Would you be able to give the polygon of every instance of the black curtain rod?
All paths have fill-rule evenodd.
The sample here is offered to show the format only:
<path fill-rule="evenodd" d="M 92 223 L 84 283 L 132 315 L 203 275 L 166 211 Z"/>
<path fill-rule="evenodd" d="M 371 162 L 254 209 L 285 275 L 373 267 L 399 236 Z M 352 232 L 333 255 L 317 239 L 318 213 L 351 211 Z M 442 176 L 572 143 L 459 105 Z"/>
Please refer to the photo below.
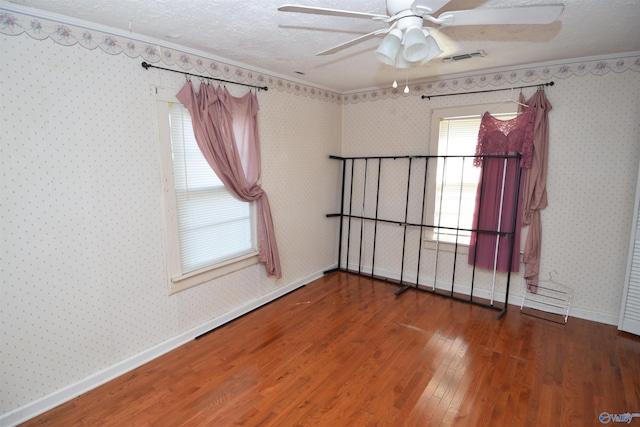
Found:
<path fill-rule="evenodd" d="M 484 93 L 510 90 L 526 88 L 534 87 L 547 86 L 553 86 L 555 82 L 551 81 L 546 83 L 532 85 L 513 87 L 509 88 L 497 89 L 469 92 L 455 93 L 435 95 L 422 95 L 422 99 L 430 99 L 436 97 L 450 96 L 457 95 L 473 94 L 478 93 Z"/>
<path fill-rule="evenodd" d="M 518 158 L 520 154 L 505 155 L 483 154 L 473 154 L 469 155 L 412 155 L 390 156 L 372 156 L 364 157 L 366 156 L 354 157 L 345 157 L 329 155 L 329 159 L 346 160 L 356 160 L 379 159 L 377 160 L 386 159 L 416 159 L 447 158 L 497 158 L 501 159 L 508 158 Z"/>
<path fill-rule="evenodd" d="M 207 76 L 199 75 L 181 71 L 160 67 L 144 62 L 142 62 L 141 66 L 146 69 L 153 68 L 182 74 L 186 76 L 192 76 L 210 80 L 239 85 L 255 88 L 259 90 L 267 91 L 268 87 L 264 86 L 260 86 L 243 83 L 222 79 Z"/>

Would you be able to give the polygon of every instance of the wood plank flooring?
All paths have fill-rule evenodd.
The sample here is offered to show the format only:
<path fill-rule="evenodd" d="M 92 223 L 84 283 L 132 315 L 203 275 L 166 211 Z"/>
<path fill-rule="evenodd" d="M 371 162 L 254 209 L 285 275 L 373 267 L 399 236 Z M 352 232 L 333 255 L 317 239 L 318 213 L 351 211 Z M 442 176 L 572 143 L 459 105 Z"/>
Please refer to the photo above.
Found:
<path fill-rule="evenodd" d="M 349 426 L 600 426 L 599 414 L 640 413 L 640 339 L 609 326 L 570 317 L 566 326 L 524 315 L 512 305 L 503 320 L 497 320 L 497 312 L 412 289 L 395 298 L 396 286 L 340 272 L 324 277 L 96 389 L 23 424 L 31 426 Z M 630 425 L 640 425 L 638 417 Z"/>

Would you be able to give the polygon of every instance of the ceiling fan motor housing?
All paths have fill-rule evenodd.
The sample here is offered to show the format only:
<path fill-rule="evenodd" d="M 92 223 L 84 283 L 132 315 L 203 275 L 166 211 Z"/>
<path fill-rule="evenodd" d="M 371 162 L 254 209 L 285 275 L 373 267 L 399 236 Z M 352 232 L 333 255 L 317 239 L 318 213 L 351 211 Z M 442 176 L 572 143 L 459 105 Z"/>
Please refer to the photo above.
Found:
<path fill-rule="evenodd" d="M 390 16 L 394 16 L 400 12 L 407 10 L 411 10 L 414 0 L 387 0 L 387 11 Z"/>
<path fill-rule="evenodd" d="M 398 18 L 396 27 L 403 31 L 409 28 L 413 27 L 422 28 L 423 18 L 418 16 L 412 15 L 403 16 Z"/>

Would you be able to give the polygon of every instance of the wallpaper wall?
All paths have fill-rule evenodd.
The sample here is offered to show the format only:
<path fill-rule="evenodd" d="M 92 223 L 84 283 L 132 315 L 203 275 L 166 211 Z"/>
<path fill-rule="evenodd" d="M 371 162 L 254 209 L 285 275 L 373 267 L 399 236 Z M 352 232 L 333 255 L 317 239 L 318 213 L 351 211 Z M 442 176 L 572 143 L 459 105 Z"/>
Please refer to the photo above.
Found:
<path fill-rule="evenodd" d="M 224 77 L 265 82 L 272 90 L 259 93 L 263 186 L 269 194 L 284 276 L 279 282 L 266 276 L 260 264 L 170 296 L 164 272 L 163 210 L 156 131 L 154 86 L 179 89 L 185 81 L 180 75 L 140 68 L 142 52 L 155 53 L 111 35 L 80 31 L 40 19 L 28 20 L 0 11 L 0 125 L 2 221 L 0 312 L 0 422 L 17 419 L 56 393 L 69 397 L 79 383 L 254 302 L 305 283 L 336 262 L 338 223 L 324 215 L 339 209 L 339 163 L 328 158 L 330 154 L 356 155 L 425 154 L 431 109 L 447 106 L 502 101 L 505 94 L 470 95 L 422 100 L 415 89 L 409 97 L 383 90 L 349 95 L 339 95 L 220 65 L 212 71 Z M 612 323 L 619 311 L 635 183 L 640 155 L 640 72 L 640 62 L 612 61 L 586 68 L 554 66 L 552 74 L 561 79 L 546 93 L 553 104 L 549 184 L 550 206 L 543 213 L 544 235 L 542 273 L 556 272 L 555 279 L 576 289 L 576 313 Z M 504 78 L 478 76 L 420 86 L 429 93 L 510 84 L 511 73 Z M 198 58 L 164 49 L 162 59 L 198 68 Z M 524 70 L 513 78 L 534 81 L 549 78 L 548 67 L 531 73 Z M 384 184 L 393 191 L 394 179 Z"/>
<path fill-rule="evenodd" d="M 181 75 L 154 70 L 144 71 L 138 59 L 18 36 L 0 35 L 2 104 L 0 116 L 2 194 L 2 283 L 0 293 L 0 414 L 6 413 L 64 388 L 275 291 L 304 283 L 335 263 L 336 229 L 324 215 L 337 207 L 338 168 L 328 157 L 340 151 L 341 107 L 338 103 L 276 90 L 259 93 L 259 125 L 262 148 L 263 187 L 269 195 L 282 264 L 283 278 L 277 281 L 267 276 L 260 264 L 170 296 L 164 272 L 163 209 L 157 140 L 154 86 L 180 89 L 185 80 Z"/>
<path fill-rule="evenodd" d="M 548 281 L 551 273 L 553 280 L 574 289 L 571 315 L 616 324 L 620 308 L 628 249 L 631 220 L 640 153 L 640 73 L 629 71 L 617 73 L 574 75 L 555 80 L 555 86 L 546 88 L 547 96 L 554 108 L 550 113 L 550 141 L 548 183 L 549 206 L 542 211 L 543 235 L 540 279 Z M 406 154 L 427 154 L 432 109 L 462 105 L 487 104 L 485 110 L 490 110 L 508 98 L 509 91 L 425 99 L 410 97 L 399 99 L 379 99 L 373 102 L 347 104 L 343 105 L 343 156 L 376 156 Z M 400 272 L 399 245 L 376 245 L 376 260 L 381 260 L 380 268 Z M 386 175 L 388 179 L 406 183 L 406 164 L 399 164 Z M 523 295 L 524 285 L 521 273 L 512 278 L 511 296 Z M 426 252 L 420 270 L 427 276 L 433 268 L 433 253 Z M 462 264 L 455 283 L 465 284 L 469 275 Z M 487 289 L 492 279 L 485 274 L 476 284 Z M 527 98 L 533 93 L 534 89 L 523 89 Z M 406 190 L 397 184 L 397 189 L 403 197 Z M 368 178 L 375 180 L 375 173 Z"/>

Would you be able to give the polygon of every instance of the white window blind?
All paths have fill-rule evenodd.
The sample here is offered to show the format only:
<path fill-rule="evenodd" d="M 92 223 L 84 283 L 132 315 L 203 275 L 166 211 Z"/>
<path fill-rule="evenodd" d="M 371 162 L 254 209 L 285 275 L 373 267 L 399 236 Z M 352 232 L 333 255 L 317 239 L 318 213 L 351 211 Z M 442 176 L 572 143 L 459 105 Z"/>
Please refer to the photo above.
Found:
<path fill-rule="evenodd" d="M 255 252 L 255 227 L 252 218 L 252 204 L 237 199 L 229 193 L 203 156 L 194 137 L 190 116 L 187 109 L 179 103 L 169 103 L 169 111 L 171 146 L 173 163 L 174 181 L 182 275 Z"/>
<path fill-rule="evenodd" d="M 473 228 L 473 214 L 475 205 L 476 191 L 481 169 L 473 166 L 473 157 L 475 153 L 481 119 L 480 115 L 457 117 L 445 117 L 440 120 L 438 140 L 438 156 L 470 156 L 472 157 L 439 159 L 437 168 L 435 202 L 433 224 L 439 227 L 447 227 L 451 228 L 434 228 L 434 239 L 447 242 L 463 244 L 468 246 L 470 238 L 470 232 L 453 230 L 452 229 L 469 229 Z M 513 118 L 516 114 L 493 114 L 501 119 Z"/>

